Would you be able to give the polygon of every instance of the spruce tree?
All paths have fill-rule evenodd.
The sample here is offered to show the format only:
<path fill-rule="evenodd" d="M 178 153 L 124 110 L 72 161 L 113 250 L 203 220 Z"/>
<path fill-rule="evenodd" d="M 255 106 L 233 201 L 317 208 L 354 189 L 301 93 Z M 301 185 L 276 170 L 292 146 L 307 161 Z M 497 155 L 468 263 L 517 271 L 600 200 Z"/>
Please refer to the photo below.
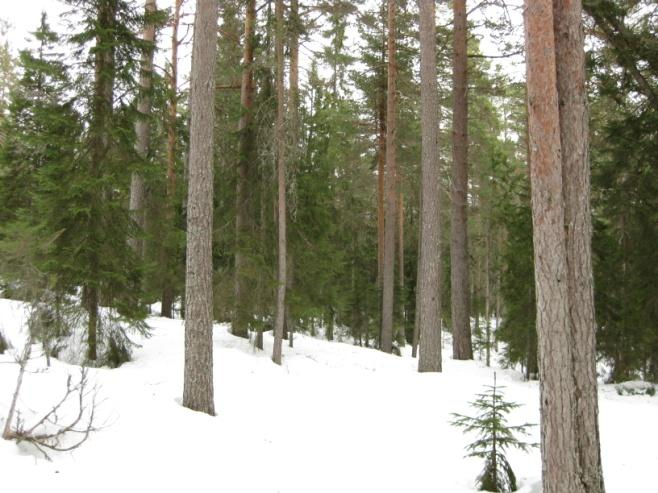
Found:
<path fill-rule="evenodd" d="M 505 388 L 496 384 L 495 372 L 493 385 L 485 386 L 486 390 L 478 394 L 476 399 L 469 404 L 479 412 L 476 416 L 469 416 L 453 413 L 452 425 L 462 428 L 467 432 L 473 432 L 477 434 L 477 439 L 466 447 L 468 457 L 475 457 L 485 459 L 484 469 L 477 479 L 478 490 L 493 492 L 512 492 L 517 490 L 516 477 L 505 454 L 508 449 L 516 448 L 526 452 L 539 445 L 522 441 L 516 436 L 519 434 L 528 435 L 528 429 L 533 424 L 516 425 L 512 426 L 507 424 L 507 415 L 514 409 L 518 408 L 519 404 L 505 400 L 504 394 L 500 390 Z"/>

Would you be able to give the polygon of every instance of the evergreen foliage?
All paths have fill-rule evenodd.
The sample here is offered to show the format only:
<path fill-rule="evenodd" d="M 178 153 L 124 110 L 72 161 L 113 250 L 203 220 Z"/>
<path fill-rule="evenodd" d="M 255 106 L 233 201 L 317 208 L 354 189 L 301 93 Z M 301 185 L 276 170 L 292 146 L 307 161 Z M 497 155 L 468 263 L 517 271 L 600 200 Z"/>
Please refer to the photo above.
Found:
<path fill-rule="evenodd" d="M 527 435 L 530 424 L 517 425 L 513 426 L 507 424 L 507 414 L 514 409 L 519 408 L 518 404 L 505 400 L 504 394 L 500 391 L 505 387 L 496 386 L 496 377 L 495 372 L 493 385 L 484 387 L 486 390 L 478 394 L 470 404 L 479 414 L 473 417 L 453 413 L 453 425 L 462 428 L 467 432 L 473 432 L 477 434 L 477 439 L 466 447 L 468 457 L 475 457 L 485 459 L 484 469 L 477 479 L 477 486 L 480 491 L 501 492 L 512 492 L 517 490 L 516 477 L 505 455 L 506 451 L 512 447 L 526 452 L 539 445 L 522 441 L 517 438 L 518 434 Z"/>

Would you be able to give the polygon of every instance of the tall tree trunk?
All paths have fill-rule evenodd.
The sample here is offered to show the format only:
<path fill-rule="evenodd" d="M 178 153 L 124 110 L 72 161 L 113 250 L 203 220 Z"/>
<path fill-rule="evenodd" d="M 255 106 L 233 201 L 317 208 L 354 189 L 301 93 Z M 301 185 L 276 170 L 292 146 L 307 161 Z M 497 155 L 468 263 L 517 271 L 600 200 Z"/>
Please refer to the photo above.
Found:
<path fill-rule="evenodd" d="M 185 364 L 183 405 L 191 409 L 214 415 L 213 363 L 213 284 L 212 250 L 213 212 L 213 154 L 215 74 L 217 36 L 218 0 L 197 0 L 195 20 L 191 75 L 190 110 L 191 118 L 187 218 L 186 316 L 185 323 Z"/>
<path fill-rule="evenodd" d="M 491 244 L 490 237 L 489 218 L 486 219 L 485 236 L 485 266 L 484 271 L 485 307 L 484 311 L 485 323 L 485 358 L 486 366 L 490 367 L 491 343 L 491 291 L 490 286 L 491 282 L 490 277 L 490 270 Z"/>
<path fill-rule="evenodd" d="M 422 143 L 421 180 L 420 241 L 417 291 L 416 293 L 417 329 L 413 332 L 420 335 L 419 371 L 424 372 L 429 371 L 440 372 L 442 368 L 441 347 L 441 299 L 440 280 L 441 270 L 440 247 L 440 175 L 438 138 L 439 132 L 439 108 L 437 87 L 435 5 L 435 0 L 419 0 L 421 60 L 420 68 L 421 82 L 421 133 Z"/>
<path fill-rule="evenodd" d="M 400 323 L 396 338 L 398 343 L 402 348 L 406 343 L 405 290 L 404 252 L 404 196 L 400 189 L 398 196 L 398 216 L 397 220 L 398 230 L 398 271 L 400 319 Z M 402 174 L 398 168 L 397 182 L 399 187 L 401 187 Z"/>
<path fill-rule="evenodd" d="M 554 0 L 554 34 L 556 46 L 556 65 L 562 163 L 567 265 L 568 269 L 569 317 L 571 323 L 576 406 L 575 419 L 579 472 L 584 491 L 588 493 L 604 493 L 604 487 L 601 462 L 598 420 L 598 398 L 596 364 L 595 324 L 591 246 L 592 231 L 590 201 L 590 174 L 588 150 L 588 120 L 583 23 L 581 0 Z"/>
<path fill-rule="evenodd" d="M 381 10 L 382 30 L 382 38 L 380 62 L 381 69 L 380 82 L 378 89 L 377 101 L 378 105 L 377 112 L 378 127 L 377 146 L 377 167 L 378 171 L 377 180 L 377 201 L 378 255 L 377 285 L 380 295 L 382 287 L 384 264 L 384 239 L 385 209 L 385 184 L 386 162 L 386 111 L 387 107 L 386 86 L 386 80 L 384 76 L 384 68 L 386 61 L 386 27 L 384 18 L 386 2 L 388 0 L 382 0 Z"/>
<path fill-rule="evenodd" d="M 290 117 L 291 151 L 290 161 L 292 165 L 292 180 L 294 184 L 294 172 L 297 168 L 300 154 L 299 142 L 299 37 L 301 30 L 301 21 L 299 15 L 299 9 L 298 0 L 291 0 L 290 5 L 289 39 L 290 57 L 289 86 L 289 106 L 288 110 Z M 294 342 L 294 332 L 295 328 L 294 319 L 290 304 L 286 302 L 286 322 L 289 347 L 293 348 Z M 287 265 L 288 272 L 286 273 L 287 287 L 288 294 L 292 291 L 294 279 L 294 268 L 292 252 L 288 252 Z"/>
<path fill-rule="evenodd" d="M 182 4 L 184 0 L 175 0 L 172 24 L 171 47 L 171 57 L 168 76 L 169 94 L 166 123 L 167 135 L 166 200 L 165 208 L 166 226 L 168 234 L 163 248 L 162 277 L 162 293 L 161 316 L 172 318 L 175 294 L 174 287 L 175 280 L 174 276 L 176 249 L 174 245 L 175 213 L 174 208 L 176 193 L 176 175 L 175 170 L 177 146 L 177 134 L 176 130 L 177 124 L 178 86 L 178 48 L 180 43 L 178 36 Z"/>
<path fill-rule="evenodd" d="M 465 0 L 455 0 L 453 4 L 454 13 L 453 58 L 453 142 L 451 236 L 451 304 L 453 332 L 453 358 L 461 360 L 473 358 L 470 323 L 467 220 L 468 196 L 468 135 L 467 130 L 468 108 L 467 83 L 467 25 Z"/>
<path fill-rule="evenodd" d="M 383 267 L 382 312 L 380 343 L 380 348 L 383 352 L 392 353 L 393 325 L 393 311 L 395 276 L 394 266 L 395 262 L 395 254 L 396 190 L 396 147 L 397 137 L 396 119 L 397 113 L 396 104 L 397 100 L 396 91 L 397 68 L 396 55 L 396 0 L 388 0 L 388 12 L 387 51 L 388 59 L 386 123 L 386 156 L 385 189 L 384 259 Z"/>
<path fill-rule="evenodd" d="M 272 358 L 275 363 L 280 365 L 282 360 L 282 344 L 285 316 L 285 300 L 287 283 L 286 268 L 287 253 L 286 234 L 286 192 L 285 137 L 284 65 L 284 11 L 283 0 L 276 0 L 275 7 L 276 28 L 275 39 L 276 81 L 277 109 L 276 124 L 276 149 L 278 192 L 278 263 L 276 309 L 273 353 Z"/>
<path fill-rule="evenodd" d="M 153 71 L 153 60 L 155 48 L 155 25 L 151 21 L 145 25 L 142 39 L 147 45 L 142 55 L 139 84 L 139 95 L 137 103 L 138 116 L 135 125 L 136 142 L 135 151 L 141 161 L 146 162 L 149 153 L 150 143 L 150 120 L 152 101 L 151 94 Z M 145 206 L 146 194 L 143 176 L 138 171 L 134 171 L 131 176 L 130 199 L 129 209 L 139 229 L 137 236 L 130 239 L 131 248 L 142 258 L 145 253 L 145 243 L 143 238 L 146 222 Z M 156 0 L 145 0 L 145 13 L 147 17 L 152 15 L 157 11 Z"/>
<path fill-rule="evenodd" d="M 244 29 L 243 60 L 243 66 L 241 88 L 241 99 L 242 113 L 237 127 L 240 134 L 240 148 L 236 186 L 236 240 L 234 286 L 234 292 L 235 304 L 232 325 L 232 334 L 242 337 L 248 337 L 248 308 L 250 295 L 247 284 L 247 269 L 245 253 L 247 236 L 250 230 L 250 219 L 252 210 L 249 191 L 250 163 L 254 162 L 254 137 L 251 122 L 254 90 L 253 79 L 254 39 L 256 16 L 256 0 L 247 0 Z"/>
<path fill-rule="evenodd" d="M 543 492 L 548 493 L 568 492 L 586 493 L 603 491 L 598 435 L 594 349 L 594 328 L 590 247 L 589 186 L 587 155 L 587 126 L 583 44 L 579 2 L 555 3 L 548 0 L 526 1 L 526 30 L 529 118 L 536 286 L 542 432 Z"/>
<path fill-rule="evenodd" d="M 90 128 L 90 153 L 89 172 L 90 176 L 100 181 L 109 151 L 113 109 L 115 70 L 115 42 L 113 35 L 115 29 L 117 10 L 116 2 L 107 0 L 99 3 L 97 21 L 99 28 L 94 56 L 95 73 Z M 100 296 L 99 268 L 100 260 L 96 249 L 92 249 L 89 261 L 90 274 L 86 284 L 83 288 L 83 294 L 88 315 L 88 332 L 87 337 L 88 351 L 87 356 L 89 360 L 95 361 L 97 357 L 97 331 Z M 104 190 L 93 190 L 90 203 L 89 218 L 90 237 L 97 239 L 102 238 L 101 227 L 101 204 L 106 198 Z"/>

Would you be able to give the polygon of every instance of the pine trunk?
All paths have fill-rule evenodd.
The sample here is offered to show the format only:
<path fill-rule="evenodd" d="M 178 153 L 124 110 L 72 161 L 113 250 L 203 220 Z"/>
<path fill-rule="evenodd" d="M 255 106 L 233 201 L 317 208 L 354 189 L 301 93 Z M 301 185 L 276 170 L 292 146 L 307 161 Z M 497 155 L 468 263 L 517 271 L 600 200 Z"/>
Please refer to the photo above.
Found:
<path fill-rule="evenodd" d="M 451 236 L 451 301 L 453 340 L 453 358 L 460 360 L 473 359 L 470 324 L 467 221 L 468 195 L 468 137 L 467 128 L 468 110 L 467 87 L 467 33 L 466 4 L 465 0 L 455 0 L 453 4 L 454 13 L 453 62 L 453 142 Z"/>
<path fill-rule="evenodd" d="M 590 202 L 590 175 L 588 149 L 588 120 L 583 23 L 581 0 L 554 0 L 554 34 L 556 46 L 556 67 L 561 146 L 567 262 L 568 270 L 569 312 L 573 342 L 574 375 L 576 406 L 575 419 L 579 475 L 584 491 L 588 493 L 604 493 L 601 460 L 598 421 L 598 399 L 596 365 L 595 325 L 591 247 L 592 228 Z"/>
<path fill-rule="evenodd" d="M 240 134 L 240 149 L 236 187 L 236 241 L 234 287 L 235 305 L 232 324 L 232 334 L 242 337 L 248 337 L 248 325 L 249 315 L 248 311 L 250 294 L 247 284 L 247 264 L 245 255 L 247 236 L 250 230 L 251 204 L 249 199 L 250 195 L 249 189 L 250 165 L 255 159 L 254 153 L 255 147 L 253 130 L 251 124 L 254 91 L 253 78 L 254 39 L 256 16 L 256 0 L 247 0 L 244 30 L 243 65 L 241 87 L 241 100 L 242 112 L 238 125 L 238 130 Z"/>
<path fill-rule="evenodd" d="M 274 342 L 272 359 L 275 363 L 280 365 L 282 361 L 282 345 L 285 317 L 285 300 L 287 283 L 286 272 L 287 248 L 286 239 L 286 211 L 285 126 L 284 77 L 284 12 L 283 0 L 276 0 L 275 7 L 276 26 L 275 41 L 277 113 L 276 120 L 276 147 L 278 194 L 277 214 L 278 230 L 278 263 L 276 309 L 274 333 Z"/>
<path fill-rule="evenodd" d="M 575 382 L 575 336 L 571 322 L 571 312 L 565 207 L 564 182 L 571 177 L 563 176 L 560 117 L 556 65 L 556 42 L 553 27 L 553 2 L 549 0 L 526 1 L 525 23 L 526 35 L 528 99 L 533 219 L 533 240 L 534 246 L 541 405 L 541 448 L 543 471 L 543 492 L 548 493 L 583 493 L 587 491 L 579 462 L 578 433 L 578 406 Z"/>
<path fill-rule="evenodd" d="M 414 332 L 420 336 L 419 372 L 440 372 L 442 368 L 441 347 L 441 303 L 440 280 L 441 271 L 440 248 L 440 173 L 438 140 L 439 128 L 439 108 L 437 86 L 435 4 L 434 0 L 419 0 L 421 60 L 420 72 L 421 78 L 421 132 L 422 144 L 421 179 L 420 242 L 418 277 L 418 284 L 416 296 L 417 328 Z"/>
<path fill-rule="evenodd" d="M 176 176 L 175 172 L 177 141 L 176 127 L 177 122 L 178 84 L 178 49 L 179 45 L 178 32 L 180 21 L 180 14 L 183 0 L 175 0 L 172 24 L 171 49 L 171 58 L 168 77 L 169 97 L 166 122 L 167 137 L 166 201 L 165 208 L 166 226 L 168 234 L 163 250 L 162 273 L 162 298 L 161 313 L 162 317 L 172 318 L 175 295 L 174 284 L 175 258 L 176 252 L 174 236 L 175 221 L 174 205 L 176 193 Z"/>
<path fill-rule="evenodd" d="M 387 50 L 388 60 L 386 122 L 386 159 L 385 182 L 385 209 L 384 242 L 382 302 L 382 314 L 380 340 L 380 349 L 387 353 L 392 353 L 393 327 L 393 313 L 395 274 L 395 257 L 396 192 L 396 116 L 397 112 L 396 81 L 397 77 L 396 54 L 396 0 L 388 0 L 388 13 Z"/>
<path fill-rule="evenodd" d="M 187 216 L 187 252 L 185 342 L 185 364 L 183 406 L 214 416 L 213 363 L 213 283 L 212 253 L 213 211 L 213 164 L 214 96 L 217 36 L 218 0 L 197 0 L 195 20 L 191 76 L 190 109 L 191 118 Z"/>
<path fill-rule="evenodd" d="M 377 202 L 378 254 L 377 286 L 380 291 L 382 289 L 384 262 L 384 237 L 385 209 L 385 184 L 386 162 L 386 110 L 387 106 L 386 87 L 386 80 L 383 72 L 386 61 L 386 32 L 384 16 L 385 12 L 386 0 L 383 0 L 381 8 L 382 28 L 382 38 L 380 62 L 382 72 L 380 78 L 380 84 L 378 88 L 378 101 L 377 118 L 378 122 L 377 155 Z"/>
<path fill-rule="evenodd" d="M 400 320 L 396 339 L 401 348 L 406 344 L 406 329 L 405 282 L 404 259 L 404 196 L 400 190 L 398 197 L 398 218 L 397 222 L 398 228 L 398 269 L 399 291 L 399 303 L 400 311 L 399 316 Z M 399 168 L 397 178 L 398 187 L 401 187 L 402 176 Z"/>
<path fill-rule="evenodd" d="M 136 140 L 135 149 L 137 155 L 142 162 L 147 162 L 150 145 L 150 120 L 152 101 L 151 95 L 155 36 L 155 25 L 151 23 L 145 25 L 142 38 L 147 46 L 142 54 L 139 84 L 139 96 L 137 104 L 137 110 L 138 114 L 135 129 Z M 136 237 L 131 238 L 130 243 L 134 251 L 141 257 L 145 255 L 145 243 L 143 237 L 146 223 L 145 204 L 145 185 L 143 177 L 139 172 L 135 171 L 131 176 L 130 199 L 129 208 L 133 218 L 139 229 Z M 155 0 L 145 0 L 145 13 L 147 17 L 153 15 L 157 9 Z"/>

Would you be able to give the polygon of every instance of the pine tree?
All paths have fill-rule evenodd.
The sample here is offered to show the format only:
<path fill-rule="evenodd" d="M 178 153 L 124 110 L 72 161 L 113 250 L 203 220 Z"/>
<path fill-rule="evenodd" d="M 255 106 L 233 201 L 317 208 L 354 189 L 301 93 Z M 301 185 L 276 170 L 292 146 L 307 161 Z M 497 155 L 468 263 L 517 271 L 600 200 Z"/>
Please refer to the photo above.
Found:
<path fill-rule="evenodd" d="M 275 7 L 276 24 L 275 45 L 276 77 L 276 99 L 277 103 L 276 122 L 276 155 L 277 177 L 277 224 L 278 228 L 277 261 L 277 275 L 276 306 L 274 328 L 274 342 L 272 359 L 277 364 L 281 365 L 282 355 L 282 342 L 284 330 L 287 282 L 287 239 L 286 228 L 287 224 L 286 201 L 286 167 L 285 144 L 285 130 L 284 125 L 285 119 L 284 64 L 284 14 L 283 0 L 276 0 Z"/>
<path fill-rule="evenodd" d="M 453 145 L 452 190 L 451 243 L 451 297 L 453 337 L 453 359 L 473 359 L 471 337 L 469 299 L 468 238 L 467 233 L 468 185 L 468 106 L 467 51 L 467 16 L 465 0 L 455 0 L 453 6 L 454 12 L 453 59 Z"/>
<path fill-rule="evenodd" d="M 600 458 L 594 338 L 594 322 L 590 255 L 589 176 L 587 149 L 583 37 L 579 1 L 563 6 L 546 1 L 526 2 L 526 27 L 528 99 L 536 291 L 542 426 L 543 491 L 547 493 L 567 492 L 604 492 Z"/>
<path fill-rule="evenodd" d="M 421 221 L 417 300 L 416 304 L 418 331 L 421 341 L 420 346 L 419 371 L 441 371 L 441 302 L 440 269 L 441 265 L 440 252 L 440 187 L 438 134 L 439 130 L 438 99 L 436 75 L 436 51 L 435 47 L 436 33 L 434 0 L 419 0 L 420 12 L 421 69 L 422 131 L 423 151 L 421 169 L 421 204 L 420 209 Z"/>
<path fill-rule="evenodd" d="M 213 379 L 213 289 L 212 280 L 213 168 L 214 100 L 218 7 L 218 0 L 197 0 L 194 28 L 193 59 L 191 74 L 191 88 L 190 109 L 191 115 L 190 138 L 190 152 L 187 213 L 187 246 L 185 344 L 185 361 L 183 403 L 185 407 L 211 415 L 215 414 Z"/>

